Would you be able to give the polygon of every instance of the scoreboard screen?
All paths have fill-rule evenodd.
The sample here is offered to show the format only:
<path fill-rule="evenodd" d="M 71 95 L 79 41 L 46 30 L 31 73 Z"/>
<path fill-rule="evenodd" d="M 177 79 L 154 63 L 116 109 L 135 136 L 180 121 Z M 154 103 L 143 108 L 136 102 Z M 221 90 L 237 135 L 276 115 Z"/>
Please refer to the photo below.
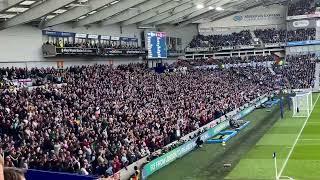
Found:
<path fill-rule="evenodd" d="M 166 37 L 166 33 L 164 32 L 147 32 L 147 42 L 148 58 L 151 59 L 160 59 L 167 58 L 167 52 Z"/>

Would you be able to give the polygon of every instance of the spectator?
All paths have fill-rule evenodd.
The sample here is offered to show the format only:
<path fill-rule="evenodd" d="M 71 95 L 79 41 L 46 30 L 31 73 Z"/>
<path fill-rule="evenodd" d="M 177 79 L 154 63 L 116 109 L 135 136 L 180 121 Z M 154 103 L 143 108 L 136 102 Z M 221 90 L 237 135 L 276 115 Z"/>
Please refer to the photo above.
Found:
<path fill-rule="evenodd" d="M 2 156 L 2 152 L 0 155 L 0 180 L 4 180 L 4 160 Z"/>
<path fill-rule="evenodd" d="M 283 78 L 283 84 L 286 88 L 293 89 L 303 89 L 313 87 L 314 84 L 315 64 L 316 57 L 315 59 L 315 54 L 308 54 L 306 55 L 297 55 L 293 56 L 289 55 L 286 58 L 286 60 L 287 64 L 283 66 L 274 65 L 274 71 L 279 75 L 282 80 Z"/>
<path fill-rule="evenodd" d="M 13 91 L 7 86 L 0 90 L 0 145 L 3 149 L 7 166 L 24 167 L 42 170 L 109 176 L 141 158 L 152 154 L 153 158 L 159 155 L 155 152 L 178 139 L 177 132 L 183 136 L 243 105 L 263 94 L 268 93 L 278 88 L 275 81 L 276 77 L 266 67 L 233 67 L 226 69 L 204 70 L 190 69 L 184 73 L 177 72 L 158 74 L 146 69 L 144 64 L 132 64 L 128 65 L 122 65 L 115 68 L 105 65 L 81 66 L 70 67 L 62 72 L 66 83 L 61 86 L 55 85 L 53 81 L 44 81 L 45 86 L 34 88 L 30 90 L 23 88 L 17 88 Z M 21 74 L 32 76 L 38 72 L 42 72 L 47 76 L 47 71 L 54 78 L 62 73 L 55 69 L 41 70 L 37 69 L 29 70 L 25 69 Z M 15 70 L 5 69 L 4 74 L 11 73 L 13 78 L 20 74 L 20 69 Z M 246 59 L 245 61 L 264 61 L 269 59 L 264 56 Z M 233 62 L 244 61 L 241 58 L 232 58 Z"/>
<path fill-rule="evenodd" d="M 255 36 L 260 39 L 263 43 L 281 43 L 286 42 L 286 30 L 279 30 L 272 28 L 274 29 L 258 29 L 254 31 Z"/>
<path fill-rule="evenodd" d="M 15 168 L 4 168 L 4 179 L 7 180 L 25 180 L 24 173 L 22 170 Z"/>
<path fill-rule="evenodd" d="M 315 5 L 315 1 L 313 0 L 298 0 L 300 1 L 292 2 L 292 0 L 290 5 L 289 3 L 288 12 L 288 16 L 306 15 L 310 14 L 314 14 L 316 9 Z"/>
<path fill-rule="evenodd" d="M 315 40 L 316 34 L 316 29 L 314 28 L 309 28 L 305 29 L 301 29 L 293 30 L 287 32 L 287 38 L 288 42 L 295 41 L 300 41 Z"/>
<path fill-rule="evenodd" d="M 252 43 L 252 38 L 251 34 L 249 30 L 243 30 L 238 33 L 234 33 L 225 35 L 208 35 L 210 36 L 199 35 L 194 38 L 189 45 L 190 48 L 201 47 L 219 47 L 230 46 L 247 45 L 251 45 Z"/>

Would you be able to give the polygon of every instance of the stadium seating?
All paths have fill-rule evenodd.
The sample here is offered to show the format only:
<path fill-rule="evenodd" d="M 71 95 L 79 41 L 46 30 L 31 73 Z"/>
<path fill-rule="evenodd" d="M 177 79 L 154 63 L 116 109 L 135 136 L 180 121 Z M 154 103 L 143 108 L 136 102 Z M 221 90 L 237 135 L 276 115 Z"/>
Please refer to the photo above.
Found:
<path fill-rule="evenodd" d="M 279 66 L 275 64 L 273 68 L 276 73 L 280 75 L 283 79 L 283 83 L 287 88 L 291 89 L 301 89 L 313 87 L 314 83 L 315 68 L 316 64 L 316 59 L 315 54 L 309 54 L 307 55 L 287 56 L 286 58 L 287 64 L 284 66 Z"/>
<path fill-rule="evenodd" d="M 201 66 L 213 65 L 228 64 L 238 64 L 243 63 L 262 62 L 267 62 L 274 61 L 275 59 L 274 55 L 261 56 L 257 55 L 259 56 L 238 57 L 228 57 L 217 59 L 208 58 L 204 59 L 204 58 L 192 60 L 180 60 L 173 64 L 173 66 L 177 67 L 186 66 L 184 67 Z"/>
<path fill-rule="evenodd" d="M 78 173 L 85 175 L 89 174 L 106 176 L 111 175 L 115 172 L 177 139 L 176 132 L 179 128 L 182 136 L 219 117 L 253 99 L 273 89 L 272 73 L 266 68 L 232 68 L 224 70 L 212 70 L 208 71 L 192 70 L 184 76 L 176 73 L 159 75 L 148 70 L 142 65 L 135 65 L 134 64 L 113 69 L 105 65 L 83 66 L 69 68 L 62 74 L 67 84 L 59 88 L 50 81 L 46 81 L 46 86 L 36 88 L 30 91 L 23 89 L 18 89 L 5 85 L 1 91 L 0 108 L 0 144 L 6 157 L 6 166 L 13 166 L 43 170 Z M 25 71 L 26 74 L 34 74 L 30 71 Z M 54 71 L 54 76 L 59 76 Z"/>
<path fill-rule="evenodd" d="M 192 39 L 189 45 L 190 48 L 217 47 L 216 48 L 220 47 L 241 46 L 252 45 L 253 40 L 251 34 L 249 30 L 246 30 L 239 33 L 234 33 L 227 35 L 208 35 L 210 36 L 198 35 Z M 316 28 L 310 28 L 291 30 L 287 31 L 282 29 L 276 29 L 258 29 L 253 31 L 255 36 L 260 39 L 264 43 L 282 43 L 294 41 L 300 41 L 315 40 L 316 36 Z"/>
<path fill-rule="evenodd" d="M 301 1 L 298 1 L 294 3 L 289 4 L 288 11 L 288 16 L 302 15 L 313 14 L 314 14 L 316 9 L 315 4 L 315 0 L 305 0 Z"/>
<path fill-rule="evenodd" d="M 238 33 L 234 33 L 226 35 L 211 35 L 207 36 L 201 35 L 196 36 L 191 42 L 190 45 L 191 48 L 198 47 L 221 47 L 228 46 L 247 45 L 251 45 L 252 43 L 252 38 L 251 34 L 249 30 L 244 30 Z"/>
<path fill-rule="evenodd" d="M 287 40 L 288 42 L 295 41 L 300 41 L 315 40 L 316 34 L 316 29 L 314 28 L 309 28 L 305 29 L 301 29 L 293 30 L 287 32 Z"/>
<path fill-rule="evenodd" d="M 263 43 L 275 43 L 286 42 L 286 30 L 279 29 L 281 30 L 275 29 L 258 29 L 254 31 L 255 36 L 260 39 Z"/>

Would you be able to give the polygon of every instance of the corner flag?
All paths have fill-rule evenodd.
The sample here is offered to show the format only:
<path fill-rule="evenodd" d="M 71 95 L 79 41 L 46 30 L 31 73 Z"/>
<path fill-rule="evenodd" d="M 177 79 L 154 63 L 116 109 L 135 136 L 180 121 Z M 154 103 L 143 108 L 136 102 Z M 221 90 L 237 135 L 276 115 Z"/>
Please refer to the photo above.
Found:
<path fill-rule="evenodd" d="M 275 171 L 275 179 L 278 180 L 278 172 L 277 167 L 276 156 L 276 152 L 273 153 L 274 164 L 275 168 L 274 167 Z"/>

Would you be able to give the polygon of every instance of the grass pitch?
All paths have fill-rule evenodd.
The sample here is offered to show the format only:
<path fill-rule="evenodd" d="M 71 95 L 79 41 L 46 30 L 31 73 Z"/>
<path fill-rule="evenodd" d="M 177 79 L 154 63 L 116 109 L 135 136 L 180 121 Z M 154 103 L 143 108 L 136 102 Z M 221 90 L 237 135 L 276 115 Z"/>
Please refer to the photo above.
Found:
<path fill-rule="evenodd" d="M 233 170 L 225 179 L 240 180 L 276 179 L 274 161 L 272 157 L 273 152 L 277 152 L 277 170 L 279 179 L 285 179 L 284 176 L 292 178 L 296 180 L 320 180 L 320 101 L 318 101 L 319 94 L 314 94 L 313 101 L 315 104 L 314 108 L 309 118 L 292 118 L 291 112 L 287 112 L 285 120 L 279 120 L 270 131 L 264 135 L 262 139 L 245 155 Z"/>
<path fill-rule="evenodd" d="M 206 145 L 201 149 L 192 152 L 180 159 L 163 168 L 148 178 L 148 180 L 221 180 L 225 179 L 232 180 L 270 180 L 275 179 L 275 174 L 274 161 L 272 157 L 274 151 L 277 155 L 277 168 L 279 176 L 286 176 L 294 178 L 296 180 L 320 180 L 320 100 L 316 102 L 320 94 L 313 94 L 313 101 L 315 104 L 312 114 L 309 118 L 292 118 L 292 111 L 286 110 L 284 119 L 280 119 L 279 107 L 272 108 L 271 112 L 267 112 L 266 109 L 258 109 L 243 119 L 251 121 L 251 124 L 235 137 L 228 141 L 224 148 L 219 144 L 212 144 Z M 224 163 L 232 163 L 231 169 L 222 167 Z"/>

